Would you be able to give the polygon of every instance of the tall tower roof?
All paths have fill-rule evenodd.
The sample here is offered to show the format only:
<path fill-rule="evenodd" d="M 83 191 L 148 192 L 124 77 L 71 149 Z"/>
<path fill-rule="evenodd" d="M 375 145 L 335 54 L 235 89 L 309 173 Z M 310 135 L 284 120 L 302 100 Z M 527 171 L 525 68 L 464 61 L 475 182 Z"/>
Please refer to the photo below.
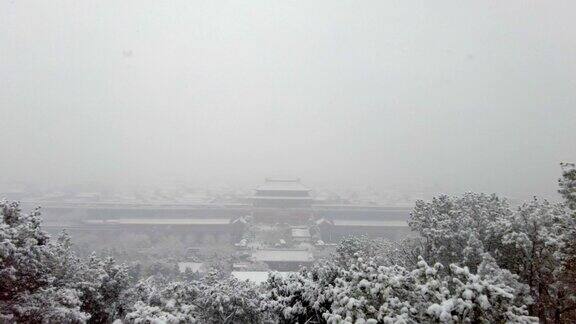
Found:
<path fill-rule="evenodd" d="M 260 191 L 305 191 L 307 192 L 312 190 L 305 186 L 301 183 L 299 178 L 266 178 L 265 184 L 260 186 L 255 190 Z"/>

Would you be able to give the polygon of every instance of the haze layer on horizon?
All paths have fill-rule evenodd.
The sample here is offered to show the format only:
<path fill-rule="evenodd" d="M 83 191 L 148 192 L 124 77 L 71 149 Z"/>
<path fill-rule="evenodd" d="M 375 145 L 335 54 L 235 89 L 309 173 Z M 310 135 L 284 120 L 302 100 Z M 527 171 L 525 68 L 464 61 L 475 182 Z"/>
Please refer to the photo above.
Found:
<path fill-rule="evenodd" d="M 555 196 L 560 161 L 576 160 L 576 2 L 572 1 L 330 1 L 55 1 L 0 1 L 0 136 L 2 140 L 1 177 L 5 181 L 61 184 L 95 182 L 106 184 L 176 182 L 254 184 L 271 175 L 298 176 L 310 185 L 369 186 L 384 188 L 405 185 L 434 187 L 440 192 L 485 191 L 525 197 L 534 195 Z"/>

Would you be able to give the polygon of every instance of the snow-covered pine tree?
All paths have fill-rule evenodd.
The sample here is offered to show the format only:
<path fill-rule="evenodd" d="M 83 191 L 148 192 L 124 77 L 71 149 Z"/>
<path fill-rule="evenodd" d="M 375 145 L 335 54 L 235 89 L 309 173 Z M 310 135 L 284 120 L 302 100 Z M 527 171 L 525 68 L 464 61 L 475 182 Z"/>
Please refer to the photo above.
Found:
<path fill-rule="evenodd" d="M 65 237 L 55 242 L 50 242 L 50 236 L 41 229 L 40 210 L 36 209 L 28 214 L 22 213 L 18 203 L 2 201 L 0 205 L 1 218 L 0 223 L 0 321 L 31 322 L 66 322 L 73 323 L 86 321 L 91 315 L 81 310 L 80 292 L 69 286 L 75 275 L 68 266 L 73 258 L 69 250 L 68 242 Z"/>
<path fill-rule="evenodd" d="M 559 192 L 565 200 L 568 207 L 572 210 L 576 211 L 576 163 L 561 163 L 562 173 L 562 177 L 558 180 L 559 184 Z"/>

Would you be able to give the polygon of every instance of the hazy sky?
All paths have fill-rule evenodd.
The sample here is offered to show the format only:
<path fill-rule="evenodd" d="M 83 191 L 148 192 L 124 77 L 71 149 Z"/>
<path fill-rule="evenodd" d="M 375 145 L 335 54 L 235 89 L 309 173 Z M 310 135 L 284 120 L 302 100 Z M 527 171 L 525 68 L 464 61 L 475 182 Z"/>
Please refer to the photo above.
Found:
<path fill-rule="evenodd" d="M 560 161 L 576 160 L 576 1 L 539 0 L 307 1 L 77 1 L 46 1 L 0 0 L 0 179 L 60 184 L 90 181 L 144 183 L 179 179 L 191 182 L 226 181 L 233 183 L 258 183 L 268 175 L 296 175 L 309 184 L 358 185 L 364 184 L 382 188 L 404 184 L 434 187 L 441 191 L 477 190 L 511 195 L 554 194 Z"/>

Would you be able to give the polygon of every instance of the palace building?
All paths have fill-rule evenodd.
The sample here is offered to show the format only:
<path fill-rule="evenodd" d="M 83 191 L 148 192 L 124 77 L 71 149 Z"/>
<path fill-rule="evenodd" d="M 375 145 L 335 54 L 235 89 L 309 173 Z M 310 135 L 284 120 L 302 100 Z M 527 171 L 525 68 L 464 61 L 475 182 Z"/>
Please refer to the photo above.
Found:
<path fill-rule="evenodd" d="M 310 189 L 300 183 L 300 179 L 284 179 L 266 178 L 265 184 L 258 187 L 255 194 L 251 199 L 254 207 L 275 208 L 310 208 L 312 204 L 313 199 L 310 195 Z"/>
<path fill-rule="evenodd" d="M 200 246 L 219 244 L 228 245 L 237 243 L 242 239 L 249 224 L 262 224 L 263 228 L 274 227 L 285 229 L 290 241 L 297 243 L 309 243 L 319 239 L 326 243 L 336 243 L 346 236 L 353 235 L 367 235 L 373 237 L 384 237 L 390 239 L 398 239 L 412 234 L 407 223 L 410 213 L 410 207 L 394 207 L 341 203 L 328 203 L 316 199 L 313 191 L 298 179 L 266 178 L 264 182 L 248 195 L 239 197 L 237 202 L 224 204 L 218 203 L 164 204 L 103 202 L 84 202 L 43 204 L 43 211 L 48 217 L 44 225 L 47 230 L 56 233 L 64 229 L 72 233 L 83 235 L 90 232 L 110 239 L 127 234 L 140 234 L 155 238 L 168 235 L 180 238 L 188 244 Z"/>

